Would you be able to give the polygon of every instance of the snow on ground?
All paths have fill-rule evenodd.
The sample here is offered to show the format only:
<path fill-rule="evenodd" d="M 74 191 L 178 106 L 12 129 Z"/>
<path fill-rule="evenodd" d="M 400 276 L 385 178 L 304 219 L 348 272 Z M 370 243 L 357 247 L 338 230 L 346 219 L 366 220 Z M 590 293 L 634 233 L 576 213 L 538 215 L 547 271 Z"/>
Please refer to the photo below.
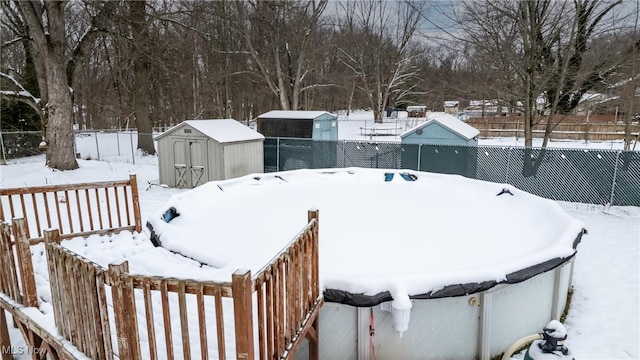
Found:
<path fill-rule="evenodd" d="M 596 205 L 569 203 L 559 203 L 562 209 L 584 223 L 589 232 L 579 246 L 573 280 L 575 290 L 569 314 L 565 322 L 568 332 L 567 344 L 577 359 L 640 359 L 640 207 L 607 207 Z M 66 172 L 53 171 L 44 167 L 44 156 L 39 156 L 9 161 L 8 165 L 0 167 L 0 188 L 125 179 L 132 173 L 137 174 L 140 193 L 140 202 L 143 221 L 158 210 L 174 195 L 184 191 L 156 186 L 158 177 L 157 158 L 135 154 L 135 164 L 87 160 L 79 160 L 80 169 Z M 208 269 L 194 267 L 192 261 L 152 247 L 142 235 L 132 239 L 124 233 L 105 241 L 95 237 L 65 241 L 64 245 L 105 265 L 110 262 L 129 259 L 133 265 L 131 270 L 139 273 L 202 278 L 207 276 Z M 12 340 L 15 347 L 23 344 L 18 331 L 12 328 Z M 567 147 L 593 147 L 595 143 L 567 142 Z M 38 290 L 48 297 L 48 286 L 46 282 L 38 282 Z M 517 139 L 505 139 L 500 145 L 515 145 Z M 617 148 L 618 144 L 602 143 L 600 148 Z M 52 316 L 46 306 L 41 306 L 46 318 Z M 340 121 L 341 139 L 347 134 Z M 352 132 L 359 132 L 358 126 L 353 126 Z M 502 141 L 491 139 L 492 145 Z"/>

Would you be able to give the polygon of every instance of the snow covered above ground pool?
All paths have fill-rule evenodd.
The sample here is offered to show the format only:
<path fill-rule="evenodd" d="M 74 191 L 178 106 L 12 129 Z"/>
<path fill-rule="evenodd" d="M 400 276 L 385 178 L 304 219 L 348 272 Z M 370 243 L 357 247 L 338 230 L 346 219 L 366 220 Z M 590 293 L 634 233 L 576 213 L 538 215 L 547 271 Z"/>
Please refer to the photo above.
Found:
<path fill-rule="evenodd" d="M 396 300 L 440 290 L 447 285 L 505 281 L 508 274 L 554 259 L 571 257 L 575 252 L 574 242 L 585 225 L 568 215 L 555 202 L 526 193 L 508 185 L 468 179 L 460 176 L 396 170 L 351 168 L 347 169 L 301 170 L 247 176 L 231 180 L 211 182 L 175 196 L 148 220 L 162 247 L 219 269 L 221 279 L 227 279 L 238 269 L 249 269 L 256 273 L 290 242 L 307 223 L 307 210 L 314 208 L 320 211 L 320 279 L 322 287 L 369 295 L 389 291 Z M 163 221 L 163 212 L 174 207 L 179 215 L 168 222 Z M 394 175 L 391 181 L 384 181 L 388 174 Z"/>

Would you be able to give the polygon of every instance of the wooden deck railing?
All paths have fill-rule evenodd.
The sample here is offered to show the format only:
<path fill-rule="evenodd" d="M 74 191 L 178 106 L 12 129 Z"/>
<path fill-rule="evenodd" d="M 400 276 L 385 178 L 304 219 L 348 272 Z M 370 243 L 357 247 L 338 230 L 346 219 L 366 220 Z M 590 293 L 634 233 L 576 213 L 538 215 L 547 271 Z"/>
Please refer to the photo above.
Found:
<path fill-rule="evenodd" d="M 322 298 L 319 293 L 318 234 L 318 211 L 310 211 L 308 215 L 309 223 L 294 241 L 279 254 L 254 277 L 253 283 L 254 289 L 257 293 L 258 329 L 260 359 L 292 358 L 304 337 L 309 338 L 309 359 L 318 359 L 317 314 L 322 304 Z"/>
<path fill-rule="evenodd" d="M 76 357 L 78 351 L 93 359 L 156 359 L 227 358 L 227 353 L 235 353 L 236 359 L 292 359 L 304 337 L 309 340 L 310 359 L 318 359 L 317 316 L 322 303 L 318 279 L 318 211 L 310 211 L 308 224 L 297 237 L 268 264 L 253 277 L 250 271 L 236 271 L 229 282 L 213 282 L 135 275 L 129 273 L 127 261 L 104 268 L 62 247 L 59 241 L 71 237 L 141 229 L 136 180 L 134 175 L 128 181 L 12 189 L 0 189 L 0 218 L 7 220 L 0 222 L 0 346 L 2 360 L 11 359 L 7 323 L 3 309 L 9 311 L 31 349 L 52 359 Z M 24 308 L 39 306 L 40 298 L 37 293 L 30 246 L 45 241 L 54 321 L 58 334 L 51 333 L 28 316 Z M 233 335 L 235 343 L 231 347 L 225 339 Z M 107 305 L 109 291 L 111 295 L 111 306 Z M 60 230 L 45 230 L 59 225 Z"/>
<path fill-rule="evenodd" d="M 56 334 L 50 333 L 46 328 L 29 317 L 23 309 L 28 308 L 35 308 L 39 307 L 39 301 L 34 274 L 30 240 L 26 231 L 26 221 L 22 219 L 15 219 L 11 225 L 0 220 L 0 359 L 5 360 L 13 359 L 11 343 L 9 335 L 5 310 L 9 312 L 13 318 L 14 325 L 19 328 L 29 349 L 20 349 L 21 352 L 29 352 L 34 359 L 40 358 L 59 359 L 72 359 L 76 357 L 71 349 L 73 345 Z M 82 276 L 79 272 L 76 276 Z"/>
<path fill-rule="evenodd" d="M 63 185 L 0 189 L 0 219 L 9 223 L 15 218 L 26 218 L 25 232 L 33 244 L 43 240 L 43 230 L 49 228 L 59 228 L 61 238 L 66 238 L 96 234 L 104 234 L 125 230 L 142 231 L 136 175 L 131 175 L 129 180 Z"/>
<path fill-rule="evenodd" d="M 310 359 L 318 359 L 317 315 L 322 304 L 318 279 L 318 211 L 309 212 L 309 223 L 294 240 L 252 279 L 250 271 L 236 271 L 229 282 L 214 282 L 135 275 L 130 274 L 127 261 L 104 268 L 62 247 L 59 243 L 61 238 L 57 230 L 44 232 L 55 324 L 61 335 L 85 354 L 93 359 L 113 359 L 116 355 L 122 359 L 174 359 L 211 358 L 226 359 L 228 351 L 235 352 L 236 359 L 291 359 L 304 338 L 309 338 Z M 235 334 L 235 344 L 231 349 L 225 338 L 230 328 Z M 117 352 L 111 342 L 112 328 L 116 328 Z M 107 291 L 111 291 L 112 307 L 107 306 Z M 255 310 L 258 323 L 253 325 Z M 257 344 L 254 334 L 258 334 Z"/>

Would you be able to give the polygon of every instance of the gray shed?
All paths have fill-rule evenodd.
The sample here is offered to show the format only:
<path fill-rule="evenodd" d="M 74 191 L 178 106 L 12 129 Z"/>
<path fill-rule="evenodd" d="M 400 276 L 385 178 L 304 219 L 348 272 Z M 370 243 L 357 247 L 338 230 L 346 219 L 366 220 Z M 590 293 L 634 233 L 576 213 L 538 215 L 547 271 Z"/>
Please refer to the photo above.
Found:
<path fill-rule="evenodd" d="M 257 121 L 257 131 L 267 137 L 309 138 L 316 140 L 329 140 L 338 141 L 338 135 L 337 116 L 325 111 L 295 111 L 273 110 L 258 116 Z"/>
<path fill-rule="evenodd" d="M 155 138 L 157 142 L 160 183 L 179 188 L 192 188 L 212 180 L 223 180 L 253 173 L 264 173 L 264 165 L 263 148 L 264 136 L 233 119 L 216 119 L 214 120 L 191 120 L 185 121 L 171 128 Z"/>
<path fill-rule="evenodd" d="M 430 113 L 427 121 L 401 134 L 401 141 L 403 144 L 444 145 L 458 145 L 477 146 L 479 131 L 475 128 L 463 122 L 456 117 L 449 114 L 441 113 Z"/>

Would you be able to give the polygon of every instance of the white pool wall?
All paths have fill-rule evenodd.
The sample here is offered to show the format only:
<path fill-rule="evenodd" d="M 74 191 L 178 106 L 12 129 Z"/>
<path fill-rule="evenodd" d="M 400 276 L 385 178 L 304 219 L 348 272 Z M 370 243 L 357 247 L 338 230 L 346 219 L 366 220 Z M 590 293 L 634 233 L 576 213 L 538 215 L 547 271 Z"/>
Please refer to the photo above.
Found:
<path fill-rule="evenodd" d="M 465 296 L 434 299 L 412 300 L 411 318 L 407 331 L 400 337 L 393 325 L 391 313 L 385 310 L 382 304 L 372 307 L 374 316 L 375 332 L 373 339 L 376 360 L 418 359 L 451 360 L 473 359 L 488 360 L 503 353 L 509 346 L 522 337 L 540 332 L 551 319 L 559 319 L 565 307 L 570 287 L 574 258 L 558 267 L 517 284 L 501 284 L 482 292 Z M 370 307 L 361 308 L 335 303 L 325 303 L 320 313 L 320 359 L 372 360 L 369 331 L 370 321 Z M 307 360 L 307 349 L 304 345 L 296 355 L 295 360 Z"/>

